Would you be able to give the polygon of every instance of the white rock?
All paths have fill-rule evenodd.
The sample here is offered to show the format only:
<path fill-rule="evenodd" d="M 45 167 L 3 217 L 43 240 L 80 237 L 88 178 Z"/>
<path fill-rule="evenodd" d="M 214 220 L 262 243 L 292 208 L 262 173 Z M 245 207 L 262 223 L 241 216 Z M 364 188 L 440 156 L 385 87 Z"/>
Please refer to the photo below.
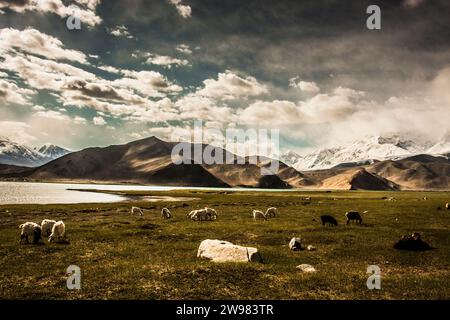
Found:
<path fill-rule="evenodd" d="M 301 242 L 301 238 L 297 237 L 295 237 L 291 239 L 289 243 L 289 248 L 294 251 L 301 250 L 303 249 Z"/>
<path fill-rule="evenodd" d="M 297 265 L 299 266 L 295 267 L 303 272 L 309 273 L 316 272 L 316 270 L 312 265 L 306 264 L 300 264 L 302 265 Z"/>
<path fill-rule="evenodd" d="M 317 250 L 316 247 L 312 246 L 313 245 L 308 245 L 307 248 L 308 251 L 313 251 Z"/>
<path fill-rule="evenodd" d="M 225 241 L 217 240 L 212 240 L 209 239 L 202 241 L 198 249 L 197 257 L 209 259 L 215 262 L 261 262 L 262 259 L 257 249 L 252 247 L 246 247 L 235 245 L 229 242 Z"/>

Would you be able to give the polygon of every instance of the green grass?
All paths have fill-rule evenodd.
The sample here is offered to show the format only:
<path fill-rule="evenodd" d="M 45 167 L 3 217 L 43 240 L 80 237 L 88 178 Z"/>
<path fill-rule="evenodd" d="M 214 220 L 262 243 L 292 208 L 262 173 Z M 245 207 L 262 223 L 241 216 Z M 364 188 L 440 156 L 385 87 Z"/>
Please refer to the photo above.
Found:
<path fill-rule="evenodd" d="M 134 201 L 116 204 L 38 205 L 16 205 L 0 206 L 0 299 L 450 299 L 450 212 L 443 207 L 450 199 L 450 192 L 280 192 L 266 193 L 254 192 L 174 191 L 170 192 L 128 192 L 130 196 L 153 195 L 165 195 L 200 198 L 199 200 L 183 202 L 151 202 Z M 241 245 L 258 247 L 265 263 L 214 263 L 196 258 L 196 252 L 201 241 L 208 238 L 226 240 Z M 44 218 L 65 220 L 69 244 L 19 245 L 18 225 L 26 221 L 40 222 Z M 415 231 L 421 233 L 423 239 L 437 249 L 424 252 L 404 252 L 393 249 L 393 243 L 403 235 Z M 217 208 L 219 219 L 212 222 L 195 222 L 187 220 L 184 215 L 192 209 L 206 206 Z M 82 273 L 82 289 L 71 291 L 66 288 L 66 268 L 72 264 L 79 265 Z M 381 290 L 367 290 L 367 266 L 375 264 L 381 268 L 382 275 Z M 280 216 L 269 221 L 253 222 L 251 215 L 253 209 L 263 210 L 270 206 L 278 207 Z M 307 244 L 315 245 L 317 251 L 291 252 L 287 245 L 292 236 L 301 236 Z M 344 213 L 349 210 L 370 211 L 363 215 L 364 225 L 344 226 Z M 333 214 L 339 221 L 339 227 L 324 227 L 318 222 L 313 222 L 322 214 Z M 303 263 L 312 264 L 318 271 L 313 274 L 303 274 L 294 267 Z M 148 209 L 143 217 L 130 216 L 128 212 L 132 205 Z M 175 218 L 165 221 L 160 218 L 160 208 L 169 207 Z M 384 196 L 394 196 L 397 201 L 383 201 Z M 302 199 L 308 196 L 312 197 L 311 203 Z M 127 212 L 116 212 L 119 207 Z"/>

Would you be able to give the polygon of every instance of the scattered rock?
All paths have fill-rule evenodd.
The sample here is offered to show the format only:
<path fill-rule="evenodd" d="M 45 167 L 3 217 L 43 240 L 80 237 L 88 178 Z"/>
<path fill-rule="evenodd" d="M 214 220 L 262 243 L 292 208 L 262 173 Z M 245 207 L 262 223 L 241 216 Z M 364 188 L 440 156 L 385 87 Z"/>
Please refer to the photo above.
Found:
<path fill-rule="evenodd" d="M 214 262 L 262 262 L 262 258 L 257 249 L 252 247 L 246 247 L 235 245 L 229 242 L 220 240 L 212 240 L 209 239 L 202 241 L 198 249 L 197 257 L 202 258 L 210 259 Z"/>
<path fill-rule="evenodd" d="M 429 250 L 433 248 L 428 244 L 422 240 L 420 234 L 416 232 L 414 232 L 414 233 L 410 235 L 404 236 L 398 241 L 394 244 L 394 248 L 399 250 L 418 251 L 420 251 Z"/>
<path fill-rule="evenodd" d="M 317 250 L 316 247 L 312 246 L 313 245 L 308 245 L 307 248 L 308 251 L 316 251 Z"/>
<path fill-rule="evenodd" d="M 303 272 L 309 273 L 316 272 L 316 270 L 312 265 L 306 264 L 300 264 L 302 265 L 297 265 L 299 266 L 295 267 Z"/>
<path fill-rule="evenodd" d="M 295 237 L 290 240 L 289 245 L 290 250 L 296 251 L 304 249 L 303 248 L 301 242 L 301 238 L 297 237 Z"/>

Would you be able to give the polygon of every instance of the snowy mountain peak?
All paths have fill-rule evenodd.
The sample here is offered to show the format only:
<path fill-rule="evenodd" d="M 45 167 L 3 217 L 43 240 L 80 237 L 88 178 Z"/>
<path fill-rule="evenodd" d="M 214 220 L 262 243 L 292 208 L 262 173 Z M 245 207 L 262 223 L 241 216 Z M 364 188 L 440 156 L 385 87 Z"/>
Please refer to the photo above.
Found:
<path fill-rule="evenodd" d="M 46 143 L 37 150 L 38 152 L 47 157 L 54 159 L 58 158 L 65 155 L 70 152 L 70 151 L 64 148 L 54 145 L 50 143 Z"/>
<path fill-rule="evenodd" d="M 391 134 L 380 136 L 368 136 L 362 139 L 355 141 L 348 145 L 324 149 L 320 149 L 305 155 L 295 155 L 291 150 L 287 159 L 283 157 L 288 163 L 298 170 L 309 170 L 328 169 L 343 163 L 351 163 L 378 160 L 382 160 L 400 158 L 421 153 L 426 153 L 428 149 L 433 145 L 429 142 L 419 138 L 407 138 L 398 134 Z M 437 149 L 447 148 L 445 146 L 436 146 Z"/>
<path fill-rule="evenodd" d="M 10 139 L 5 137 L 0 137 L 0 164 L 14 165 L 19 166 L 26 166 L 33 167 L 42 165 L 70 152 L 63 148 L 49 144 L 42 147 L 38 150 L 29 147 L 15 142 Z"/>

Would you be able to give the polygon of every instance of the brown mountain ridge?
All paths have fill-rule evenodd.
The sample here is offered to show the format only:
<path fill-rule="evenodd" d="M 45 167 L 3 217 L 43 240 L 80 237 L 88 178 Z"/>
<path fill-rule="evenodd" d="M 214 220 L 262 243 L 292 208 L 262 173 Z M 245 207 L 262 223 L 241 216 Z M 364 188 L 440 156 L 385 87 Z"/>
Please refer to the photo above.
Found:
<path fill-rule="evenodd" d="M 171 157 L 172 148 L 178 143 L 162 141 L 154 136 L 122 145 L 114 145 L 102 148 L 98 147 L 86 149 L 68 154 L 42 166 L 31 169 L 11 166 L 0 166 L 0 179 L 17 179 L 31 181 L 53 181 L 99 183 L 128 183 L 158 185 L 206 187 L 239 187 L 285 189 L 290 188 L 364 190 L 450 190 L 450 161 L 448 156 L 419 155 L 399 160 L 380 161 L 370 165 L 343 167 L 321 170 L 300 172 L 282 162 L 279 163 L 279 171 L 274 175 L 261 175 L 261 168 L 269 166 L 271 159 L 263 157 L 249 157 L 243 158 L 232 154 L 222 148 L 215 148 L 213 154 L 216 152 L 233 157 L 236 161 L 231 164 L 209 164 L 197 163 L 190 157 L 187 164 L 173 164 Z M 188 147 L 194 150 L 194 144 L 188 144 Z M 208 145 L 201 145 L 201 150 L 205 149 Z"/>

